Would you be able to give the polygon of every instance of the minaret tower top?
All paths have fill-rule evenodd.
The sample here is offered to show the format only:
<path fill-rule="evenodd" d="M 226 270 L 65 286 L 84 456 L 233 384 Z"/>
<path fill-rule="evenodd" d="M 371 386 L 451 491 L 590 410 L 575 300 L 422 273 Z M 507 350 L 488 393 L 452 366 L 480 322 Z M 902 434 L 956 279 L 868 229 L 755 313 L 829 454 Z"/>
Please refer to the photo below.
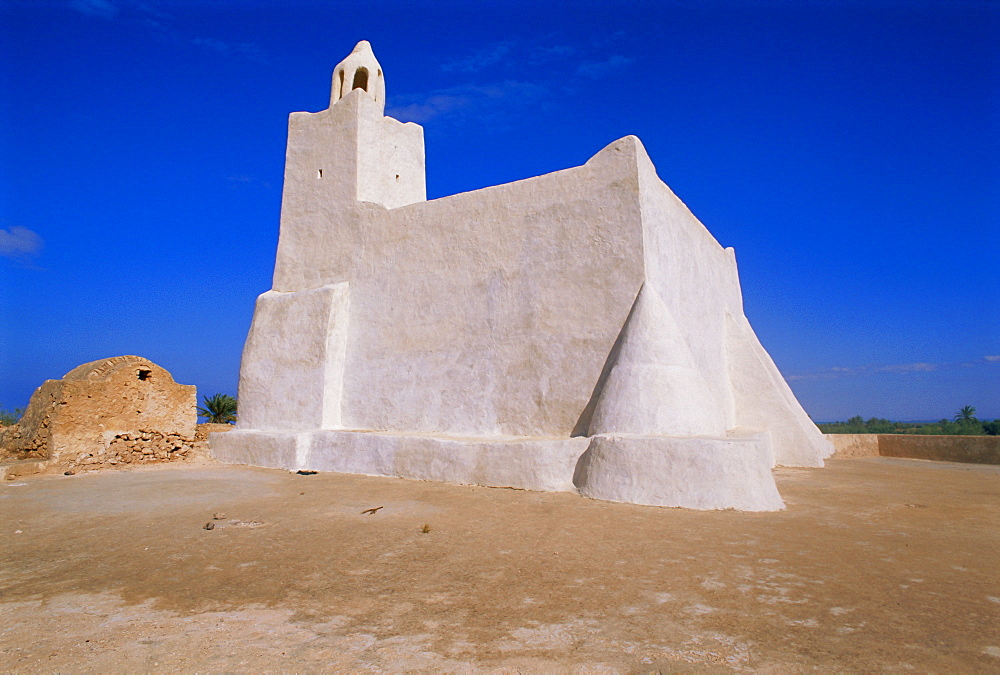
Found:
<path fill-rule="evenodd" d="M 357 44 L 349 55 L 334 68 L 330 103 L 331 107 L 355 89 L 361 89 L 369 94 L 379 105 L 380 112 L 384 112 L 385 100 L 385 87 L 382 69 L 374 54 L 368 41 L 362 40 Z"/>

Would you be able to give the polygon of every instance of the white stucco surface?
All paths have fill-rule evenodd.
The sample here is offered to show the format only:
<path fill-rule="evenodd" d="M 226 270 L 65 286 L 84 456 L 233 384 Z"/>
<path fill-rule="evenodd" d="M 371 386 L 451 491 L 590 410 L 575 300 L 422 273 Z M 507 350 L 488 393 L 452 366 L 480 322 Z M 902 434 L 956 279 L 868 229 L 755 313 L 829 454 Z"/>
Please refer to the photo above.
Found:
<path fill-rule="evenodd" d="M 234 432 L 237 436 L 233 442 L 219 435 L 213 438 L 213 453 L 222 461 L 300 470 L 328 471 L 431 480 L 460 484 L 487 485 L 545 491 L 576 491 L 573 479 L 578 462 L 591 441 L 585 437 L 558 439 L 470 439 L 372 432 L 328 430 L 295 434 L 276 432 Z M 248 459 L 245 449 L 248 445 L 266 450 Z"/>
<path fill-rule="evenodd" d="M 769 435 L 763 433 L 733 438 L 603 435 L 594 436 L 583 459 L 577 482 L 581 494 L 598 499 L 649 505 L 706 509 L 730 509 L 753 511 L 779 510 L 784 506 L 770 472 L 771 451 Z"/>
<path fill-rule="evenodd" d="M 782 507 L 769 470 L 775 463 L 818 467 L 833 449 L 804 413 L 744 317 L 734 252 L 723 248 L 661 180 L 637 137 L 616 140 L 577 168 L 426 202 L 422 128 L 385 117 L 383 72 L 366 42 L 335 68 L 331 108 L 318 113 L 291 114 L 280 230 L 273 289 L 259 297 L 242 361 L 237 430 L 213 438 L 213 450 L 224 461 L 549 490 L 575 490 L 602 499 L 674 506 L 763 510 Z M 360 68 L 367 69 L 371 90 L 337 88 Z"/>

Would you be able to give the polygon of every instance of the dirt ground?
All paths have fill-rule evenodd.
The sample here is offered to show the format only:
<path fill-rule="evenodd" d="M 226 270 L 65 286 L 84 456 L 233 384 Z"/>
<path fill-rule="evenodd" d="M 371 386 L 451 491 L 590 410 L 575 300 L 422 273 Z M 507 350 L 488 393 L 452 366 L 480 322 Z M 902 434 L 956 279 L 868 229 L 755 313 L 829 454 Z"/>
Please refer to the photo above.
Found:
<path fill-rule="evenodd" d="M 703 512 L 597 502 L 569 495 L 334 474 L 296 475 L 289 472 L 203 463 L 104 471 L 72 476 L 41 476 L 0 483 L 0 651 L 4 671 L 486 670 L 511 671 L 760 671 L 764 672 L 906 670 L 949 672 L 1000 672 L 1000 467 L 872 458 L 830 461 L 826 469 L 779 469 L 776 477 L 788 509 L 778 513 Z"/>

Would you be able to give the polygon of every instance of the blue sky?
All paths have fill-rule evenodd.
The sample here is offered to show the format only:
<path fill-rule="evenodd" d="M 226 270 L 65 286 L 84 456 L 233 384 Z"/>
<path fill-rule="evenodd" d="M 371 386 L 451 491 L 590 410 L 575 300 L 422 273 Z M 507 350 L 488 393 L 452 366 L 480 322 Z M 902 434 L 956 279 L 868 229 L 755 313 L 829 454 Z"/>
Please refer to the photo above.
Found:
<path fill-rule="evenodd" d="M 88 360 L 135 353 L 152 359 L 203 394 L 236 393 L 240 355 L 256 296 L 269 288 L 277 239 L 287 114 L 326 108 L 332 69 L 362 38 L 370 41 L 386 75 L 388 115 L 425 126 L 429 199 L 580 165 L 614 139 L 633 133 L 642 140 L 661 175 L 723 245 L 736 247 L 747 317 L 807 411 L 816 421 L 876 416 L 897 419 L 938 419 L 973 404 L 984 419 L 1000 413 L 1000 2 L 761 1 L 635 2 L 230 2 L 141 0 L 0 1 L 0 407 L 25 406 L 34 388 Z"/>

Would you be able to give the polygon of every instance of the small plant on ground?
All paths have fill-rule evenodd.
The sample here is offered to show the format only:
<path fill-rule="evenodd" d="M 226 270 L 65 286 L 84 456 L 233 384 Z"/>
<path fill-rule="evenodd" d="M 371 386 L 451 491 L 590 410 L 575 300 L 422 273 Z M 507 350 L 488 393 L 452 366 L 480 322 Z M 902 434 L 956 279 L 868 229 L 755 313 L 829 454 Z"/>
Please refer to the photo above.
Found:
<path fill-rule="evenodd" d="M 16 424 L 22 416 L 24 412 L 24 408 L 16 408 L 12 410 L 0 409 L 0 426 L 10 426 Z"/>
<path fill-rule="evenodd" d="M 226 424 L 235 422 L 237 417 L 237 400 L 232 396 L 225 394 L 218 393 L 210 396 L 203 397 L 203 401 L 204 405 L 197 408 L 198 414 L 206 419 L 208 423 Z"/>

